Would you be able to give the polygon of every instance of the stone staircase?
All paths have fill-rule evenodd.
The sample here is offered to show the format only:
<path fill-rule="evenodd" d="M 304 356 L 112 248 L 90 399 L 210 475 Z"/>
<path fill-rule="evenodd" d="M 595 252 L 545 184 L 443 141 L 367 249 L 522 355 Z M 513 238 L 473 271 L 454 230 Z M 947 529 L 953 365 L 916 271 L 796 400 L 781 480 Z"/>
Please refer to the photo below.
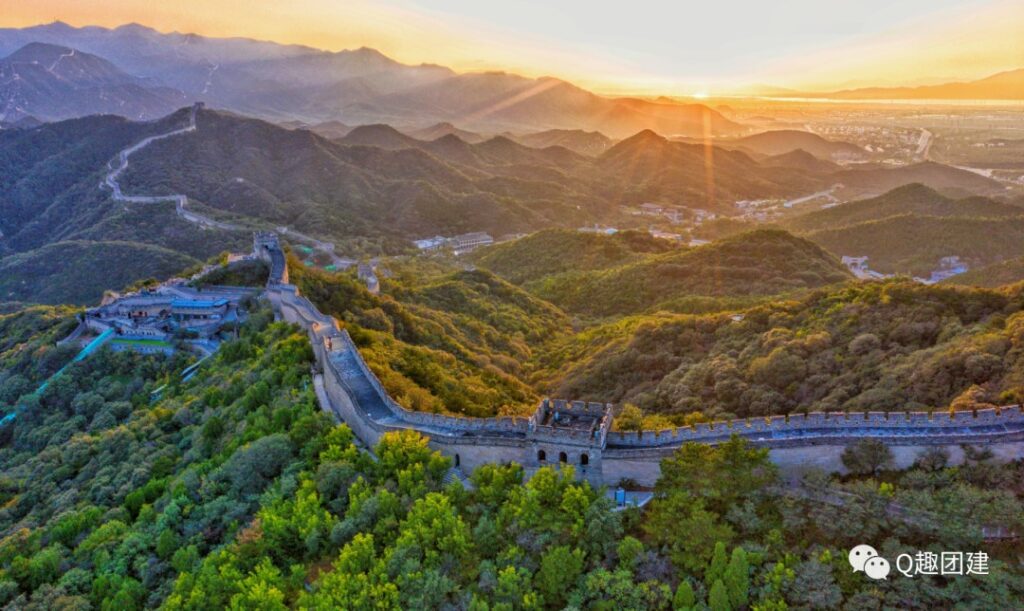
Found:
<path fill-rule="evenodd" d="M 452 483 L 457 482 L 461 484 L 463 488 L 472 489 L 472 483 L 470 481 L 459 467 L 452 467 L 447 471 L 442 480 L 442 483 L 446 486 Z"/>

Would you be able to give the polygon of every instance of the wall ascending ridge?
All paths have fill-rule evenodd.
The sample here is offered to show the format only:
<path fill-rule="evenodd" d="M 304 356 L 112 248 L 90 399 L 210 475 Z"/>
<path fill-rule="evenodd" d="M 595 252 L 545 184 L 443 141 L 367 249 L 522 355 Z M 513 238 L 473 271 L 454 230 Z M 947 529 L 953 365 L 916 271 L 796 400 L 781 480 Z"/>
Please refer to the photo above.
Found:
<path fill-rule="evenodd" d="M 814 413 L 709 423 L 658 431 L 610 432 L 611 405 L 545 400 L 531 418 L 466 418 L 409 411 L 392 399 L 360 355 L 347 332 L 288 284 L 286 260 L 274 234 L 258 233 L 254 238 L 254 251 L 272 265 L 265 295 L 279 318 L 302 326 L 309 335 L 321 375 L 317 381 L 329 404 L 323 406 L 349 425 L 362 442 L 372 447 L 384 432 L 413 428 L 429 437 L 431 446 L 454 459 L 457 466 L 468 472 L 485 463 L 517 462 L 532 470 L 545 464 L 557 464 L 561 457 L 576 468 L 578 474 L 596 484 L 616 485 L 625 478 L 643 485 L 653 485 L 658 476 L 660 461 L 686 442 L 718 443 L 736 433 L 769 450 L 771 458 L 785 474 L 796 475 L 810 468 L 843 471 L 840 455 L 847 445 L 863 438 L 879 438 L 891 447 L 898 467 L 908 467 L 927 447 L 947 447 L 954 465 L 964 461 L 963 444 L 987 446 L 998 460 L 1024 459 L 1024 416 L 1019 405 L 969 412 L 902 412 Z M 592 416 L 604 412 L 601 428 L 593 433 L 561 429 L 542 424 L 540 416 L 548 406 Z"/>

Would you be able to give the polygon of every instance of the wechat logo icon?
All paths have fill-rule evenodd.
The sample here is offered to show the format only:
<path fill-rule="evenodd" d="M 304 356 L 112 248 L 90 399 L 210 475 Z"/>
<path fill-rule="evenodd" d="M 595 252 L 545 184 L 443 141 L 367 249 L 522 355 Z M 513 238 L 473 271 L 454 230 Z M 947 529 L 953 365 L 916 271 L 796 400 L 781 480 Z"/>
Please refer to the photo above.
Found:
<path fill-rule="evenodd" d="M 854 572 L 862 571 L 870 578 L 875 580 L 886 579 L 891 570 L 889 562 L 885 559 L 879 556 L 877 551 L 872 546 L 863 544 L 855 547 L 848 553 L 848 559 Z"/>

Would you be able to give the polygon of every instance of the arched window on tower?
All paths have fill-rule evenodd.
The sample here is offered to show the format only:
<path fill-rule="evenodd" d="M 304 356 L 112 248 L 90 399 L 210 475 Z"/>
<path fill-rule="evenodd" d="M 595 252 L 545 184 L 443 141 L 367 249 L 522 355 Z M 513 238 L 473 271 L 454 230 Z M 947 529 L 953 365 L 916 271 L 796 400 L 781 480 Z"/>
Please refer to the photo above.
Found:
<path fill-rule="evenodd" d="M 543 450 L 539 450 L 537 454 L 537 458 L 539 462 L 545 462 L 546 460 L 546 452 Z"/>
<path fill-rule="evenodd" d="M 455 455 L 454 466 L 456 467 L 460 467 L 461 459 L 460 461 L 460 456 L 458 453 Z"/>
<path fill-rule="evenodd" d="M 588 454 L 584 453 L 583 452 L 580 456 L 580 465 L 585 466 L 589 465 L 589 458 Z"/>
<path fill-rule="evenodd" d="M 566 453 L 564 452 L 560 452 L 559 457 L 559 461 L 562 463 L 567 463 L 568 461 L 568 457 Z"/>

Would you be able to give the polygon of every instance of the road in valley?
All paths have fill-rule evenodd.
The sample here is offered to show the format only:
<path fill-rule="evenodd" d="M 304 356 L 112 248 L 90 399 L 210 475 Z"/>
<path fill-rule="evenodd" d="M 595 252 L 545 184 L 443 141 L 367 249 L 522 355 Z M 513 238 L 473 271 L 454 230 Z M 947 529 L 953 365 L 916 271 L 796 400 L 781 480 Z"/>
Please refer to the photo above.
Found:
<path fill-rule="evenodd" d="M 786 201 L 783 205 L 786 208 L 792 208 L 793 206 L 808 202 L 818 198 L 828 198 L 831 203 L 838 203 L 838 199 L 832 194 L 841 186 L 837 184 L 827 189 L 802 197 Z"/>
<path fill-rule="evenodd" d="M 918 147 L 915 153 L 915 159 L 918 161 L 924 161 L 928 160 L 931 146 L 934 139 L 934 134 L 927 129 L 923 129 L 918 142 Z"/>

